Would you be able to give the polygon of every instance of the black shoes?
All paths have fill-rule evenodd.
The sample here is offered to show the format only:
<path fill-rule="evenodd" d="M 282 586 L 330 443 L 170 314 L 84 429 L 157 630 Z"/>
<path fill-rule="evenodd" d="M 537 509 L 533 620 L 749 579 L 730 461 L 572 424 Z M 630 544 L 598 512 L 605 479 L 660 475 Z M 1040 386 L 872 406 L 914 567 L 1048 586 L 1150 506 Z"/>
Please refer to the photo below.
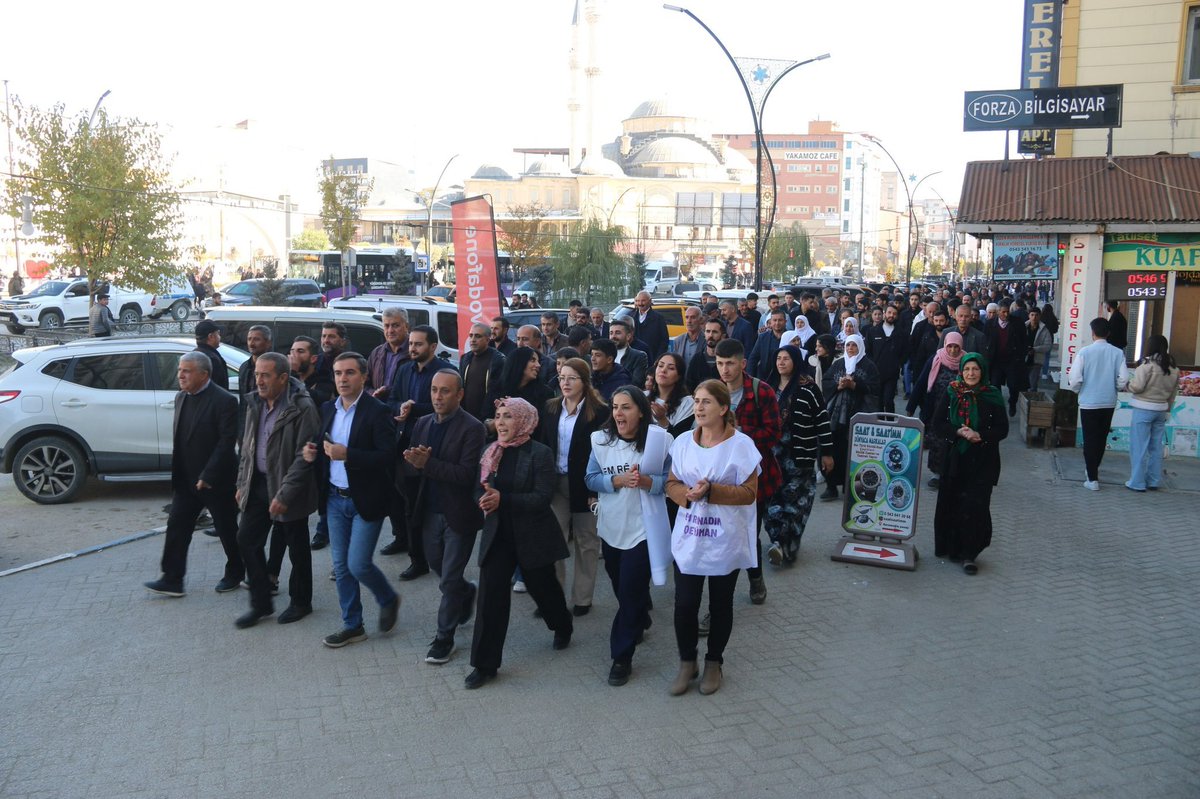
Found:
<path fill-rule="evenodd" d="M 144 583 L 144 586 L 153 593 L 176 598 L 185 596 L 185 592 L 183 588 L 182 584 L 173 583 L 161 578 L 160 579 Z"/>
<path fill-rule="evenodd" d="M 429 566 L 425 563 L 412 562 L 404 571 L 399 574 L 400 581 L 410 581 L 416 579 L 429 573 Z"/>
<path fill-rule="evenodd" d="M 276 621 L 280 624 L 288 624 L 298 621 L 312 613 L 312 606 L 307 606 L 289 605 L 280 615 Z"/>
<path fill-rule="evenodd" d="M 324 645 L 331 648 L 338 648 L 343 647 L 349 644 L 364 641 L 368 637 L 363 626 L 359 625 L 358 627 L 351 629 L 344 629 L 326 636 L 323 640 Z"/>
<path fill-rule="evenodd" d="M 749 578 L 749 594 L 752 604 L 759 605 L 764 604 L 767 597 L 767 591 L 764 578 L 760 577 L 754 578 Z"/>
<path fill-rule="evenodd" d="M 274 614 L 273 608 L 258 610 L 252 608 L 250 611 L 236 619 L 235 626 L 240 629 L 245 629 L 255 626 L 261 619 L 266 618 Z"/>
<path fill-rule="evenodd" d="M 608 685 L 616 687 L 623 686 L 628 682 L 631 672 L 631 664 L 627 662 L 614 661 L 610 670 L 608 677 Z"/>
<path fill-rule="evenodd" d="M 315 551 L 325 548 L 329 543 L 328 535 L 318 532 L 312 537 L 310 544 L 310 548 Z"/>
<path fill-rule="evenodd" d="M 238 590 L 241 584 L 241 578 L 231 578 L 225 577 L 216 585 L 215 589 L 217 593 L 225 593 Z"/>
<path fill-rule="evenodd" d="M 940 484 L 940 478 L 935 476 L 930 478 L 927 482 L 928 487 L 934 489 L 938 489 Z"/>
<path fill-rule="evenodd" d="M 469 597 L 466 601 L 457 623 L 460 626 L 467 624 L 473 616 L 478 592 L 478 587 L 476 583 L 468 581 L 469 592 Z"/>
<path fill-rule="evenodd" d="M 432 642 L 425 659 L 426 663 L 439 665 L 447 663 L 450 659 L 456 648 L 453 638 L 449 639 L 435 638 Z"/>
<path fill-rule="evenodd" d="M 381 607 L 379 621 L 379 628 L 381 632 L 385 633 L 390 631 L 396 624 L 401 599 L 398 594 L 393 601 Z"/>
<path fill-rule="evenodd" d="M 553 649 L 559 651 L 566 649 L 569 645 L 573 634 L 573 630 L 555 632 L 553 640 Z"/>
<path fill-rule="evenodd" d="M 777 543 L 772 543 L 767 552 L 768 560 L 773 566 L 780 566 L 784 561 L 784 552 L 782 547 Z"/>
<path fill-rule="evenodd" d="M 478 689 L 496 677 L 496 672 L 477 668 L 468 674 L 464 682 L 465 689 L 471 690 Z"/>
<path fill-rule="evenodd" d="M 978 573 L 978 567 L 973 560 L 965 560 L 963 563 L 963 570 L 968 575 L 974 575 Z"/>
<path fill-rule="evenodd" d="M 572 612 L 575 617 L 579 617 L 586 616 L 591 610 L 591 605 L 574 605 Z"/>
<path fill-rule="evenodd" d="M 398 538 L 394 538 L 392 541 L 380 550 L 380 554 L 386 556 L 397 555 L 408 551 L 407 543 Z"/>
<path fill-rule="evenodd" d="M 823 501 L 830 501 L 838 499 L 838 490 L 836 486 L 827 483 L 827 489 L 818 497 Z"/>

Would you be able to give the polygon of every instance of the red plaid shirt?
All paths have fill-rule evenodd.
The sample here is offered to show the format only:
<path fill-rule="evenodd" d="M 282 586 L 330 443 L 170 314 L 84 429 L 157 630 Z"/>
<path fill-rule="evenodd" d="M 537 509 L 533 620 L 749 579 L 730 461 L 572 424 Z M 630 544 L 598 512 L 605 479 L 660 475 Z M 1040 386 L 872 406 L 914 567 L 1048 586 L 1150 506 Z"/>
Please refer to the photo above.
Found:
<path fill-rule="evenodd" d="M 762 472 L 759 478 L 757 499 L 760 503 L 771 497 L 782 484 L 782 474 L 772 449 L 781 440 L 782 426 L 780 410 L 775 392 L 766 382 L 755 379 L 743 371 L 743 398 L 735 413 L 738 429 L 752 439 L 762 458 L 761 466 Z"/>

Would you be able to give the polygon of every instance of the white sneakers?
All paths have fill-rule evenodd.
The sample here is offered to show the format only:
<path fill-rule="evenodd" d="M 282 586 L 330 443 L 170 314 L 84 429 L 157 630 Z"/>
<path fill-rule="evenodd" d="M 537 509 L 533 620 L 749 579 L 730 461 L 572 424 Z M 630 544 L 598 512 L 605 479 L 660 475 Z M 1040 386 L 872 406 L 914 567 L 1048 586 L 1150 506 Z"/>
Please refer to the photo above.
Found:
<path fill-rule="evenodd" d="M 1082 485 L 1087 489 L 1093 491 L 1100 491 L 1100 483 L 1097 481 L 1093 481 L 1085 480 Z"/>

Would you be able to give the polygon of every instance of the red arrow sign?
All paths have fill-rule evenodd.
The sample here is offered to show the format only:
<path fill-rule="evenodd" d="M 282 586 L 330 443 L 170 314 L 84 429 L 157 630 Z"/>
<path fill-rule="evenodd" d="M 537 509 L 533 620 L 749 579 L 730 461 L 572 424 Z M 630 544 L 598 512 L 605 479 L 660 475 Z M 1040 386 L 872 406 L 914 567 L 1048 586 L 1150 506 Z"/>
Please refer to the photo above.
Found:
<path fill-rule="evenodd" d="M 852 551 L 875 555 L 885 559 L 887 558 L 898 557 L 897 553 L 885 548 L 873 549 L 855 546 Z"/>

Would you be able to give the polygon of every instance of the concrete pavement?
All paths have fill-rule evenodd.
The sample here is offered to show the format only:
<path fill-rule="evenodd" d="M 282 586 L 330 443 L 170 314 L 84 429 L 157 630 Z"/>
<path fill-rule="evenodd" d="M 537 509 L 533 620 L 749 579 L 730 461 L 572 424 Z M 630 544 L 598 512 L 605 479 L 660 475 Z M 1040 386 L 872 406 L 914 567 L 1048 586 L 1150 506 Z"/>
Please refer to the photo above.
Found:
<path fill-rule="evenodd" d="M 1004 473 L 994 498 L 995 539 L 974 578 L 932 557 L 933 492 L 924 491 L 917 544 L 925 556 L 913 574 L 828 560 L 839 535 L 837 507 L 818 502 L 795 569 L 767 571 L 768 604 L 752 607 L 742 577 L 722 690 L 711 697 L 666 695 L 676 664 L 669 587 L 655 589 L 654 625 L 635 659 L 633 679 L 622 689 L 607 686 L 607 634 L 616 602 L 601 576 L 594 612 L 578 621 L 572 647 L 556 653 L 527 596 L 517 596 L 500 678 L 478 691 L 463 690 L 471 626 L 459 631 L 460 650 L 445 667 L 421 662 L 435 628 L 436 586 L 431 577 L 404 585 L 399 625 L 389 636 L 372 632 L 379 611 L 368 601 L 369 641 L 334 651 L 321 646 L 320 637 L 340 626 L 326 549 L 314 555 L 317 612 L 298 624 L 235 630 L 232 620 L 247 608 L 247 593 L 214 594 L 223 561 L 217 541 L 198 535 L 192 546 L 187 598 L 175 601 L 147 595 L 140 583 L 156 576 L 161 536 L 0 579 L 0 796 L 13 797 L 405 796 L 572 797 L 844 796 L 849 797 L 1183 797 L 1200 795 L 1200 644 L 1196 590 L 1196 470 L 1168 461 L 1180 476 L 1154 495 L 1122 489 L 1125 455 L 1108 454 L 1099 493 L 1085 491 L 1072 470 L 1079 451 L 1026 449 L 1014 435 L 1003 446 Z M 378 558 L 393 579 L 407 560 Z"/>

